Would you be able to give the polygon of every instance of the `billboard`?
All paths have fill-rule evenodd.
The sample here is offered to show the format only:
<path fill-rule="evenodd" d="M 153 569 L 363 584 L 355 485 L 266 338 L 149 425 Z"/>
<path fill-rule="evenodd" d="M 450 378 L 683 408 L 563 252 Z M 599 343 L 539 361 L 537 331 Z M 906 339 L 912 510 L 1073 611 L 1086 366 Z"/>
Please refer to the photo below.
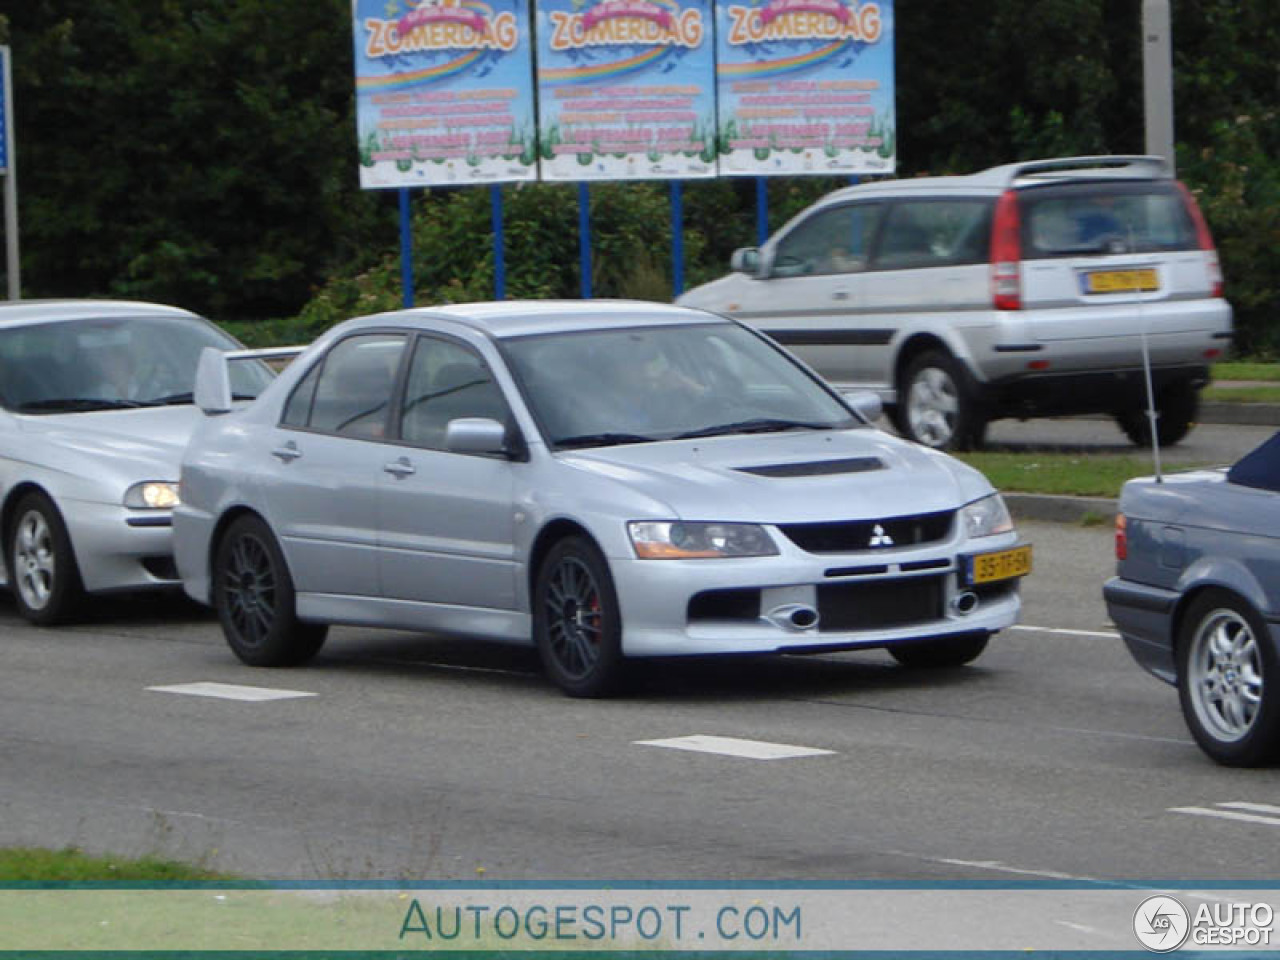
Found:
<path fill-rule="evenodd" d="M 381 188 L 533 180 L 537 172 L 536 126 L 532 82 L 530 25 L 527 0 L 352 0 L 361 188 Z"/>
<path fill-rule="evenodd" d="M 894 171 L 896 158 L 893 28 L 893 0 L 720 0 L 716 7 L 719 171 L 721 175 L 881 174 Z"/>
<path fill-rule="evenodd" d="M 683 179 L 715 176 L 715 81 L 710 0 L 535 0 L 537 23 L 540 169 L 543 180 Z"/>

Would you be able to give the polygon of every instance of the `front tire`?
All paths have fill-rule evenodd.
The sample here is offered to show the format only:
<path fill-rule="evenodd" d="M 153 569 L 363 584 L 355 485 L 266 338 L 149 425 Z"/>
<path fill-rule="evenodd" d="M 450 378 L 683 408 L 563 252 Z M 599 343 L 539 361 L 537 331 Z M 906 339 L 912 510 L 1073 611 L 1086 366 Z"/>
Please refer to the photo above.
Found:
<path fill-rule="evenodd" d="M 1156 436 L 1161 446 L 1172 446 L 1184 439 L 1194 425 L 1199 413 L 1199 391 L 1190 383 L 1173 384 L 1161 392 L 1157 401 L 1159 414 L 1156 423 Z M 1149 447 L 1153 444 L 1148 412 L 1144 408 L 1119 412 L 1114 419 L 1133 444 L 1142 447 Z"/>
<path fill-rule="evenodd" d="M 908 363 L 899 387 L 895 421 L 899 432 L 910 440 L 938 450 L 965 450 L 981 444 L 985 429 L 985 423 L 974 397 L 965 371 L 958 361 L 945 351 L 933 350 L 920 354 Z"/>
<path fill-rule="evenodd" d="M 547 675 L 567 694 L 574 697 L 597 698 L 611 695 L 620 687 L 626 667 L 621 647 L 621 617 L 613 581 L 604 557 L 592 542 L 582 537 L 569 537 L 556 544 L 549 552 L 539 569 L 534 591 L 534 636 Z"/>
<path fill-rule="evenodd" d="M 84 601 L 84 590 L 75 555 L 66 526 L 55 504 L 43 493 L 33 492 L 24 496 L 17 504 L 6 547 L 9 580 L 19 614 L 31 623 L 45 626 L 68 621 Z"/>
<path fill-rule="evenodd" d="M 1203 751 L 1218 763 L 1229 766 L 1255 767 L 1280 759 L 1280 673 L 1277 669 L 1277 655 L 1264 622 L 1248 604 L 1227 591 L 1213 590 L 1200 595 L 1188 609 L 1179 632 L 1178 655 L 1178 686 L 1181 705 L 1188 728 Z"/>
<path fill-rule="evenodd" d="M 974 661 L 986 648 L 989 641 L 989 633 L 974 633 L 914 643 L 905 643 L 887 648 L 892 657 L 904 666 L 912 668 L 931 669 L 958 668 Z"/>
<path fill-rule="evenodd" d="M 237 657 L 246 664 L 265 667 L 297 666 L 309 660 L 322 648 L 327 635 L 328 625 L 304 623 L 297 619 L 295 606 L 296 594 L 284 557 L 268 525 L 257 516 L 245 515 L 234 521 L 218 543 L 213 564 L 213 602 L 228 644 Z"/>

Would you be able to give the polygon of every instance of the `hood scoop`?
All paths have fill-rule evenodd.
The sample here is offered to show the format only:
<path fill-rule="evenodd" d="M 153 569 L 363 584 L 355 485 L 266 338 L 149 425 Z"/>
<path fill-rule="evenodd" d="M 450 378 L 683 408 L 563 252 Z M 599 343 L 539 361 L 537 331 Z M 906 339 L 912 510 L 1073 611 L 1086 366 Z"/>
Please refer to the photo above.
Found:
<path fill-rule="evenodd" d="M 740 472 L 766 477 L 782 478 L 808 477 L 860 473 L 884 469 L 884 463 L 876 457 L 859 457 L 857 458 L 834 459 L 802 463 L 793 463 L 733 468 Z"/>

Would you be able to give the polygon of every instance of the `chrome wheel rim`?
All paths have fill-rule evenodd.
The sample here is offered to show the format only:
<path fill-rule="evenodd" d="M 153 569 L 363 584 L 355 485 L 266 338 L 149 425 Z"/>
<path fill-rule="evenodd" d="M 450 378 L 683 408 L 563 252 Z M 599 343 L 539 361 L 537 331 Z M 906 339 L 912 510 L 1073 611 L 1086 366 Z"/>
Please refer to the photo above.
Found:
<path fill-rule="evenodd" d="M 590 675 L 599 660 L 603 634 L 603 620 L 600 593 L 595 577 L 585 563 L 575 557 L 566 557 L 559 562 L 550 575 L 544 600 L 548 639 L 552 655 L 565 674 L 572 679 L 580 679 Z"/>
<path fill-rule="evenodd" d="M 223 587 L 227 613 L 232 626 L 243 643 L 254 648 L 263 643 L 274 626 L 277 584 L 275 567 L 266 546 L 255 536 L 242 535 L 232 542 L 223 576 Z"/>
<path fill-rule="evenodd" d="M 913 436 L 928 447 L 939 447 L 946 445 L 953 438 L 959 406 L 959 398 L 954 379 L 945 371 L 936 367 L 927 367 L 919 372 L 910 385 L 908 400 L 908 419 Z"/>
<path fill-rule="evenodd" d="M 1247 620 L 1234 610 L 1216 609 L 1203 619 L 1192 638 L 1188 661 L 1188 687 L 1192 706 L 1200 723 L 1215 739 L 1225 742 L 1238 741 L 1247 735 L 1254 725 L 1262 703 L 1263 689 L 1262 659 L 1258 641 Z"/>
<path fill-rule="evenodd" d="M 51 529 L 44 514 L 38 510 L 30 510 L 19 519 L 15 532 L 13 558 L 14 577 L 19 594 L 27 607 L 33 610 L 43 610 L 49 603 L 55 586 L 56 568 L 56 556 Z"/>

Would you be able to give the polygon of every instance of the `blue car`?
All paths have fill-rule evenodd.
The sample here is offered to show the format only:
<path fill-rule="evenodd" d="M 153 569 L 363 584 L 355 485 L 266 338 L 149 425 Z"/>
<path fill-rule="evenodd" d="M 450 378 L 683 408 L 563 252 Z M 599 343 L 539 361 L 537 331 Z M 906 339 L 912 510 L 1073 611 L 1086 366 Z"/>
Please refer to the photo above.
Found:
<path fill-rule="evenodd" d="M 1259 766 L 1280 759 L 1280 432 L 1229 469 L 1204 470 L 1165 477 L 1133 479 L 1123 487 L 1116 523 L 1117 574 L 1103 588 L 1108 611 L 1134 658 L 1152 674 L 1178 687 L 1184 718 L 1199 746 L 1217 762 L 1232 766 Z"/>

